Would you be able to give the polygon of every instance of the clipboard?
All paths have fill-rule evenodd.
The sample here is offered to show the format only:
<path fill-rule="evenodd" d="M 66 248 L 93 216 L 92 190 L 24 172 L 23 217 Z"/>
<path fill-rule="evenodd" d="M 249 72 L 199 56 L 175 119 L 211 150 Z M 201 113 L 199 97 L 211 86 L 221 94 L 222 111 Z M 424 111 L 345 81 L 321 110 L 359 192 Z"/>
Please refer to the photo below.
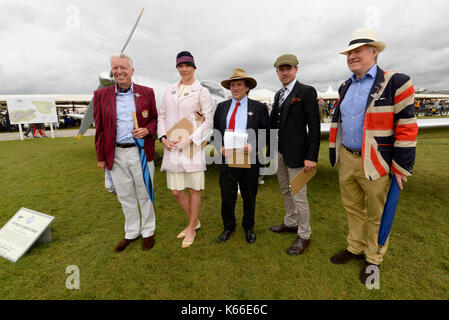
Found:
<path fill-rule="evenodd" d="M 291 189 L 292 195 L 296 195 L 312 178 L 316 175 L 317 171 L 316 167 L 311 170 L 312 171 L 306 172 L 303 168 L 290 182 Z"/>

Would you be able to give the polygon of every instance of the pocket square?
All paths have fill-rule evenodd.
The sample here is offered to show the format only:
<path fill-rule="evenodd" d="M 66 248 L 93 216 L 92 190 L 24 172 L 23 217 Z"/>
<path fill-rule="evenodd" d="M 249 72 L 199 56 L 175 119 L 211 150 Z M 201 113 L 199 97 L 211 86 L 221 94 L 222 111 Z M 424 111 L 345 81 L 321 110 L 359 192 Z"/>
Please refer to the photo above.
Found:
<path fill-rule="evenodd" d="M 296 97 L 293 97 L 291 102 L 290 105 L 292 105 L 296 103 L 301 101 L 301 99 Z"/>

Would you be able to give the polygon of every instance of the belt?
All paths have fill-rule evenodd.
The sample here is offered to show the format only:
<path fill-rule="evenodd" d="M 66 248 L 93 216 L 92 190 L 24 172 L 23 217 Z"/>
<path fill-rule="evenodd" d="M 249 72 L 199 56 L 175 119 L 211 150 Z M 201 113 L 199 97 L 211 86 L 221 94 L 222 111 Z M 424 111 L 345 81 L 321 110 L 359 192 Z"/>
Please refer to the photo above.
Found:
<path fill-rule="evenodd" d="M 132 143 L 116 143 L 116 146 L 122 148 L 127 148 L 136 147 L 136 145 Z"/>
<path fill-rule="evenodd" d="M 360 150 L 354 150 L 350 149 L 343 145 L 344 148 L 352 154 L 357 156 L 361 156 L 362 155 L 362 151 Z"/>

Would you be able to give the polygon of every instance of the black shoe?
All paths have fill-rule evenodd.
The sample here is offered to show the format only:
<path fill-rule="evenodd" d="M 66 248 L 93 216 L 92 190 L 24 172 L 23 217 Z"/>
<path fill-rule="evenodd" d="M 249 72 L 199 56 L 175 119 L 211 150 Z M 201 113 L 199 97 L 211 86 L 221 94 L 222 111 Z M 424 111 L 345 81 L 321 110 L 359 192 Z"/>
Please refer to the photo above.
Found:
<path fill-rule="evenodd" d="M 283 232 L 292 233 L 297 233 L 298 229 L 298 227 L 297 226 L 293 227 L 289 227 L 284 224 L 282 224 L 278 226 L 273 226 L 269 227 L 270 230 L 276 233 L 285 233 Z"/>
<path fill-rule="evenodd" d="M 245 231 L 246 233 L 246 241 L 249 243 L 254 243 L 256 239 L 256 235 L 253 230 L 254 229 L 249 229 Z"/>
<path fill-rule="evenodd" d="M 354 254 L 346 249 L 335 255 L 330 258 L 330 261 L 335 264 L 344 264 L 354 259 L 359 260 L 364 258 L 364 254 Z"/>
<path fill-rule="evenodd" d="M 225 242 L 224 241 L 228 240 L 228 239 L 232 232 L 234 232 L 234 230 L 225 229 L 219 237 L 218 236 L 217 243 Z"/>
<path fill-rule="evenodd" d="M 374 281 L 375 282 L 379 281 L 380 273 L 380 266 L 366 261 L 361 271 L 359 278 L 362 283 L 363 284 L 367 285 L 368 278 L 372 277 Z M 377 272 L 377 275 L 374 273 Z M 366 269 L 370 268 L 370 270 Z"/>

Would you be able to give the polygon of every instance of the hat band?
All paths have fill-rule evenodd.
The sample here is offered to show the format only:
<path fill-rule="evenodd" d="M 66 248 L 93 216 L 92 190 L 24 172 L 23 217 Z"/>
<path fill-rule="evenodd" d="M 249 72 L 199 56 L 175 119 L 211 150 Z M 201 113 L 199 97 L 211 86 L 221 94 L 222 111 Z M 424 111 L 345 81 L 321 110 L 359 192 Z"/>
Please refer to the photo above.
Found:
<path fill-rule="evenodd" d="M 349 47 L 350 46 L 354 44 L 363 43 L 368 43 L 375 42 L 375 40 L 369 39 L 357 39 L 352 41 L 349 43 Z"/>
<path fill-rule="evenodd" d="M 193 64 L 195 64 L 193 58 L 188 56 L 183 56 L 179 58 L 178 58 L 176 62 L 177 66 L 178 65 L 181 63 L 189 63 L 189 62 Z"/>
<path fill-rule="evenodd" d="M 231 76 L 230 80 L 234 80 L 245 79 L 248 77 L 246 76 Z"/>

